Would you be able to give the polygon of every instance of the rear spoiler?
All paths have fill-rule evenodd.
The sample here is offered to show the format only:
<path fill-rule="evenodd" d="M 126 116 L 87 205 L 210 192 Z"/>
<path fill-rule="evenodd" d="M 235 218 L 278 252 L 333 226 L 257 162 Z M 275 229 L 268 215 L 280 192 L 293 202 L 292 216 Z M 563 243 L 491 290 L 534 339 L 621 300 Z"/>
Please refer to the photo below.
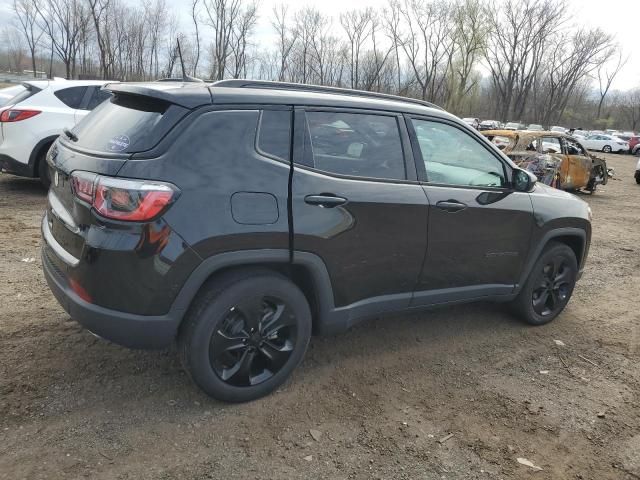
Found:
<path fill-rule="evenodd" d="M 201 83 L 165 82 L 144 82 L 140 83 L 115 83 L 107 84 L 102 88 L 116 94 L 121 94 L 152 98 L 165 102 L 191 109 L 212 103 L 211 95 L 207 84 Z"/>

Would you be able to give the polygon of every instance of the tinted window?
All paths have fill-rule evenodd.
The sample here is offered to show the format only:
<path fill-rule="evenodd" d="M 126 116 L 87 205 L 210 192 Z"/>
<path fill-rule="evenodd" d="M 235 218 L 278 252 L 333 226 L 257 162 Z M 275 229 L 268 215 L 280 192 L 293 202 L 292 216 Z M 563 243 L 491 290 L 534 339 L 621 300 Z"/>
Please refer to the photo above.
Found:
<path fill-rule="evenodd" d="M 324 171 L 344 175 L 388 179 L 402 179 L 406 178 L 401 140 L 396 118 L 389 116 L 333 112 L 306 112 L 309 131 L 313 167 Z"/>
<path fill-rule="evenodd" d="M 499 187 L 507 184 L 502 163 L 477 141 L 468 134 L 459 129 L 452 126 L 436 122 L 412 119 L 420 151 L 426 168 L 427 180 L 434 183 L 467 186 L 490 186 Z"/>
<path fill-rule="evenodd" d="M 72 87 L 59 90 L 53 93 L 60 100 L 67 106 L 71 108 L 76 109 L 80 108 L 83 99 L 87 88 L 86 86 L 82 87 Z"/>
<path fill-rule="evenodd" d="M 103 90 L 99 87 L 90 87 L 92 91 L 91 96 L 87 105 L 82 109 L 88 110 L 92 110 L 100 104 L 111 97 L 113 95 L 109 91 Z"/>
<path fill-rule="evenodd" d="M 561 143 L 559 138 L 551 137 L 544 137 L 542 140 L 542 153 L 562 153 Z"/>
<path fill-rule="evenodd" d="M 152 101 L 144 97 L 139 97 L 122 95 L 109 101 L 102 103 L 86 116 L 84 120 L 74 127 L 73 131 L 78 137 L 77 146 L 97 151 L 110 152 L 126 152 L 139 151 L 149 147 L 145 141 L 153 135 L 154 129 L 162 119 L 168 107 L 167 103 L 156 101 Z"/>
<path fill-rule="evenodd" d="M 287 161 L 289 161 L 291 112 L 282 110 L 275 111 L 269 110 L 264 110 L 261 114 L 257 145 L 259 152 Z"/>

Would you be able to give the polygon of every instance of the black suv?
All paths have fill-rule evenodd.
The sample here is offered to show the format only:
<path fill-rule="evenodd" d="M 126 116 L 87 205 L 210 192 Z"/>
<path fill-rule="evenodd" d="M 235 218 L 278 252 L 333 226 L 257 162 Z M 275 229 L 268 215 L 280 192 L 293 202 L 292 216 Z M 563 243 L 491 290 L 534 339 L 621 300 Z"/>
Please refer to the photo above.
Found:
<path fill-rule="evenodd" d="M 304 356 L 311 334 L 331 334 L 345 330 L 364 318 L 388 313 L 479 300 L 511 302 L 523 319 L 535 326 L 549 322 L 564 309 L 581 274 L 591 240 L 590 212 L 586 203 L 569 194 L 536 183 L 532 174 L 520 169 L 488 141 L 457 118 L 426 102 L 379 94 L 291 84 L 232 80 L 209 84 L 115 84 L 107 88 L 115 95 L 57 140 L 47 156 L 52 182 L 42 226 L 44 274 L 52 291 L 69 315 L 97 335 L 129 347 L 166 347 L 176 340 L 184 366 L 196 383 L 211 396 L 228 401 L 246 401 L 266 394 L 285 381 Z"/>

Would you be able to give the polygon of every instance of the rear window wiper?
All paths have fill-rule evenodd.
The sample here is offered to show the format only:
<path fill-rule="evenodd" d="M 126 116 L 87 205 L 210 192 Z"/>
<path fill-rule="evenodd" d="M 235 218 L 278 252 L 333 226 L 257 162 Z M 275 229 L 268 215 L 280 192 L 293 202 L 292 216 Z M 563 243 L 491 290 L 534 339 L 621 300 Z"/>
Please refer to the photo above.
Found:
<path fill-rule="evenodd" d="M 67 128 L 63 128 L 63 132 L 71 141 L 76 142 L 78 141 L 78 138 L 76 134 L 75 134 Z"/>

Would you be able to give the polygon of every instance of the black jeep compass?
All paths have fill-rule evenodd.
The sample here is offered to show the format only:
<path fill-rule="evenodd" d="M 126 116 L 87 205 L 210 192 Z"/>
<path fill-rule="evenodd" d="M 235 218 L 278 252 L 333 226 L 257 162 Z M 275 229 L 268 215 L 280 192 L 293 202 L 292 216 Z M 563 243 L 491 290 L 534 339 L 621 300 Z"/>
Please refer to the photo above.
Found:
<path fill-rule="evenodd" d="M 52 182 L 42 226 L 44 274 L 52 291 L 69 315 L 97 335 L 129 347 L 166 347 L 176 340 L 185 367 L 195 382 L 210 395 L 226 401 L 246 401 L 265 395 L 280 385 L 301 361 L 312 333 L 333 335 L 368 317 L 431 306 L 481 300 L 511 302 L 523 320 L 539 326 L 552 320 L 565 308 L 583 268 L 591 237 L 590 212 L 586 203 L 569 194 L 536 183 L 535 177 L 518 167 L 478 133 L 457 118 L 426 102 L 380 94 L 291 84 L 232 80 L 209 84 L 156 83 L 111 85 L 112 98 L 59 138 L 47 156 Z"/>

